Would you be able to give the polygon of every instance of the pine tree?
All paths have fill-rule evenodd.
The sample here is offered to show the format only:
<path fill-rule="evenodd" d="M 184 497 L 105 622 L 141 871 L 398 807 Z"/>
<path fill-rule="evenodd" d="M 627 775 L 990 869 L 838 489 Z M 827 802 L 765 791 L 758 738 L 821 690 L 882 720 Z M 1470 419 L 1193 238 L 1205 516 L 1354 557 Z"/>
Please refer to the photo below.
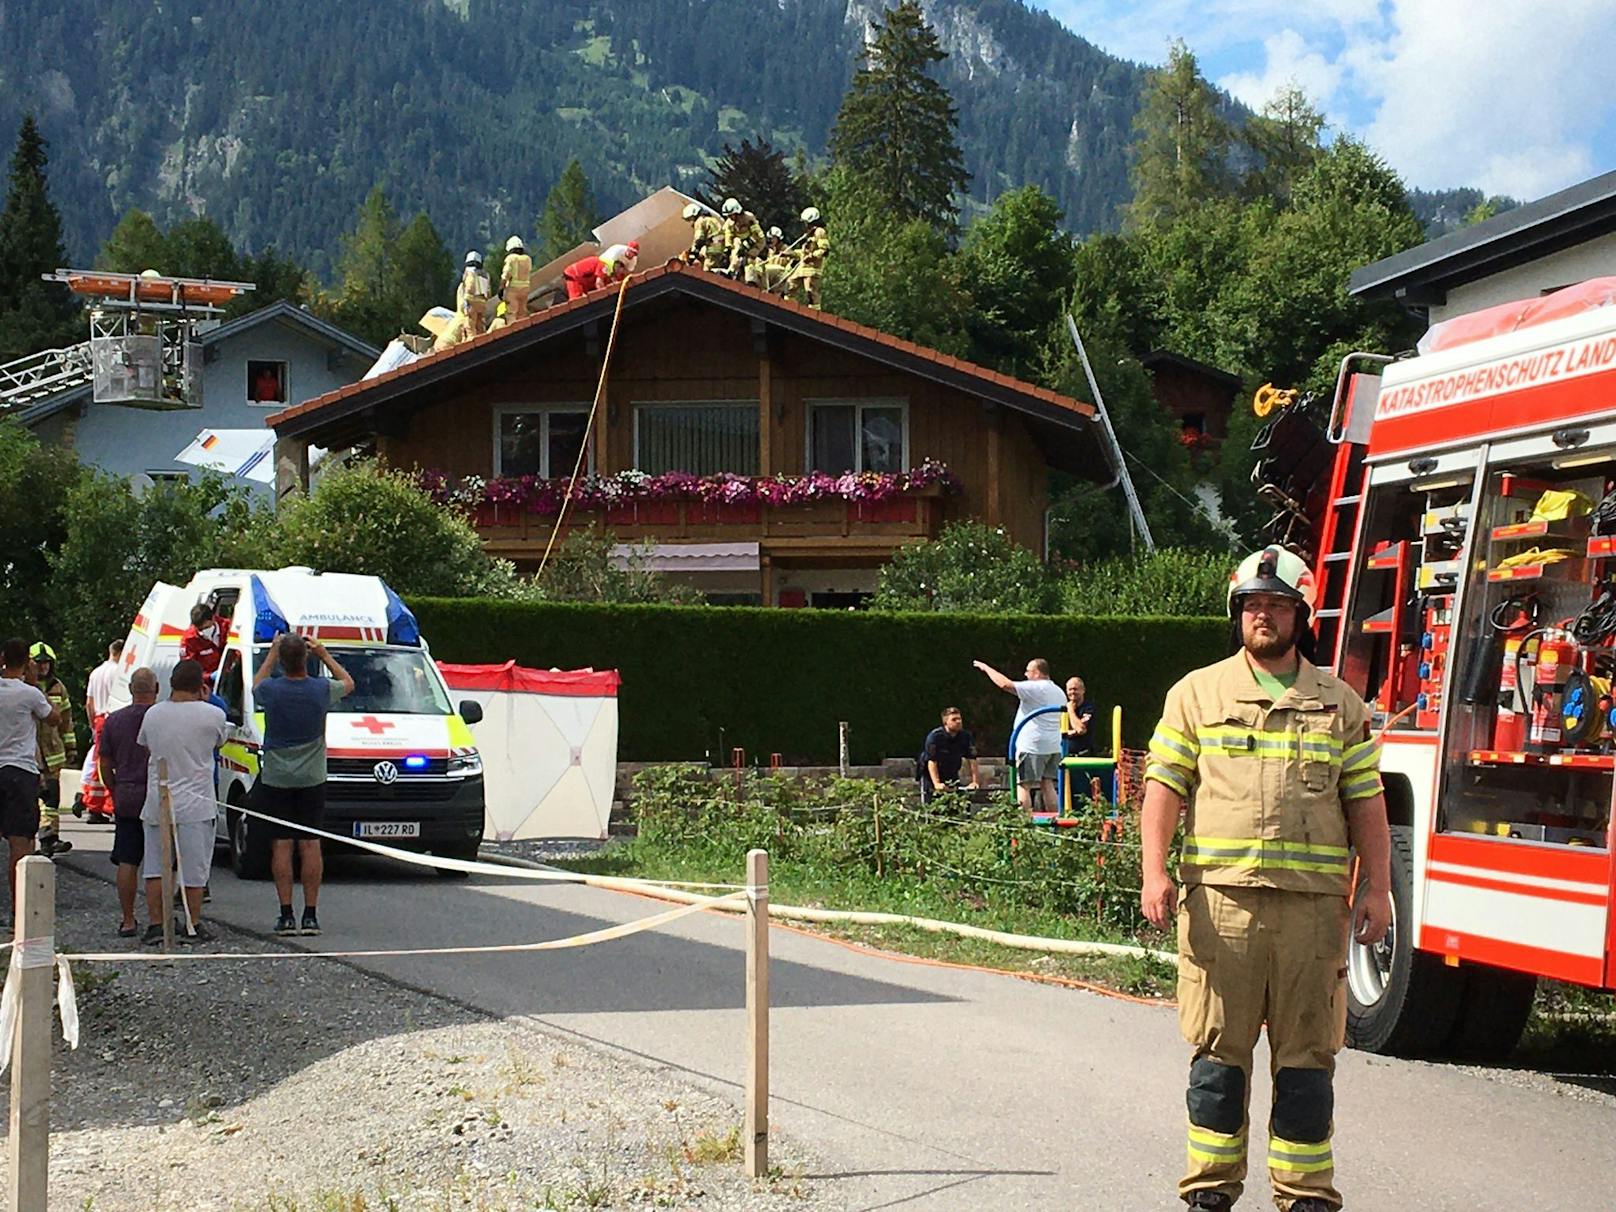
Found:
<path fill-rule="evenodd" d="M 1167 65 L 1153 72 L 1134 124 L 1133 169 L 1134 198 L 1127 211 L 1132 226 L 1164 225 L 1212 199 L 1228 195 L 1231 188 L 1228 160 L 1232 136 L 1229 126 L 1219 113 L 1215 95 L 1200 73 L 1195 55 L 1181 42 L 1173 43 Z"/>
<path fill-rule="evenodd" d="M 1245 186 L 1247 197 L 1269 197 L 1282 207 L 1289 205 L 1295 182 L 1317 163 L 1322 153 L 1321 135 L 1325 124 L 1324 119 L 1299 87 L 1293 84 L 1285 87 L 1265 105 L 1261 113 L 1250 118 L 1240 136 L 1256 162 L 1246 177 Z"/>
<path fill-rule="evenodd" d="M 397 327 L 412 330 L 421 316 L 434 305 L 452 303 L 457 278 L 455 260 L 428 216 L 423 212 L 416 215 L 398 238 L 396 253 L 395 280 Z"/>
<path fill-rule="evenodd" d="M 167 270 L 165 259 L 166 246 L 163 234 L 151 216 L 142 210 L 131 208 L 119 221 L 104 243 L 95 260 L 95 268 L 112 272 L 137 274 L 148 268 L 163 272 Z"/>
<path fill-rule="evenodd" d="M 211 278 L 228 281 L 241 280 L 243 272 L 242 259 L 223 230 L 210 218 L 202 216 L 181 221 L 170 227 L 164 238 L 165 261 L 160 268 L 165 274 L 176 277 Z"/>
<path fill-rule="evenodd" d="M 83 339 L 77 305 L 64 284 L 43 282 L 40 276 L 66 265 L 60 214 L 49 198 L 46 170 L 48 159 L 45 142 L 31 114 L 24 118 L 11 164 L 11 172 L 4 208 L 0 213 L 0 363 L 45 349 L 70 345 Z"/>
<path fill-rule="evenodd" d="M 543 264 L 592 239 L 592 230 L 600 221 L 591 185 L 578 159 L 573 158 L 547 195 L 544 207 L 536 222 L 538 246 L 534 253 L 535 264 Z"/>
<path fill-rule="evenodd" d="M 789 230 L 798 220 L 802 209 L 808 204 L 802 179 L 787 165 L 784 153 L 760 137 L 756 144 L 744 139 L 738 149 L 724 143 L 723 154 L 709 172 L 709 183 L 699 196 L 716 210 L 725 198 L 734 197 L 756 215 L 765 226 L 776 225 Z"/>
<path fill-rule="evenodd" d="M 344 238 L 342 255 L 339 261 L 337 297 L 331 310 L 334 321 L 376 345 L 384 345 L 399 330 L 399 308 L 396 287 L 396 259 L 399 230 L 398 218 L 380 185 L 370 191 L 361 207 L 353 230 Z"/>
<path fill-rule="evenodd" d="M 896 220 L 918 219 L 951 231 L 957 223 L 956 195 L 969 183 L 957 137 L 958 111 L 947 89 L 927 73 L 929 68 L 947 57 L 924 17 L 918 0 L 903 0 L 885 12 L 885 22 L 872 22 L 872 39 L 863 50 L 863 61 L 843 99 L 828 146 L 834 162 L 855 174 Z"/>

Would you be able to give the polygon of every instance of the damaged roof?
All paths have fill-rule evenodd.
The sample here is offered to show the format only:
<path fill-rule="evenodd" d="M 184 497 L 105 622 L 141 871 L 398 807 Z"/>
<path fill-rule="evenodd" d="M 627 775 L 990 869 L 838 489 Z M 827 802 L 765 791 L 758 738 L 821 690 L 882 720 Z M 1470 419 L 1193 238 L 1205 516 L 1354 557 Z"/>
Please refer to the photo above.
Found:
<path fill-rule="evenodd" d="M 1096 412 L 1092 405 L 764 291 L 675 261 L 629 278 L 623 299 L 624 309 L 674 293 L 687 295 L 979 397 L 1072 428 L 1085 428 Z M 269 415 L 264 422 L 283 438 L 301 436 L 441 383 L 463 372 L 517 352 L 610 315 L 618 304 L 618 290 L 602 290 L 548 309 L 373 378 L 355 383 Z"/>

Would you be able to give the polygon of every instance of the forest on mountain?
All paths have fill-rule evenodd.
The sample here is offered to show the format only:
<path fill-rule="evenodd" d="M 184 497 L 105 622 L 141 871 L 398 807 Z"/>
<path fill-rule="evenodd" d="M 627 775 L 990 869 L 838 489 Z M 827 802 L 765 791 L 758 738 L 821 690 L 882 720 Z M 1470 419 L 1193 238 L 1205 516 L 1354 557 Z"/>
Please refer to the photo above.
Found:
<path fill-rule="evenodd" d="M 32 111 L 51 147 L 53 184 L 70 256 L 87 260 L 129 208 L 145 210 L 163 225 L 206 215 L 247 253 L 272 247 L 327 277 L 359 199 L 379 185 L 404 213 L 430 212 L 452 246 L 481 246 L 528 228 L 568 162 L 578 159 L 607 215 L 666 184 L 692 189 L 729 140 L 763 137 L 788 152 L 820 158 L 869 20 L 884 7 L 869 0 L 466 0 L 384 4 L 371 0 L 236 0 L 107 5 L 11 0 L 0 6 L 0 130 L 11 131 Z M 1128 195 L 1126 150 L 1146 71 L 1102 52 L 1019 0 L 927 0 L 926 10 L 948 55 L 938 75 L 960 106 L 959 139 L 970 181 L 965 199 L 983 206 L 1007 188 L 1034 183 L 1054 197 L 1076 233 L 1112 228 Z"/>

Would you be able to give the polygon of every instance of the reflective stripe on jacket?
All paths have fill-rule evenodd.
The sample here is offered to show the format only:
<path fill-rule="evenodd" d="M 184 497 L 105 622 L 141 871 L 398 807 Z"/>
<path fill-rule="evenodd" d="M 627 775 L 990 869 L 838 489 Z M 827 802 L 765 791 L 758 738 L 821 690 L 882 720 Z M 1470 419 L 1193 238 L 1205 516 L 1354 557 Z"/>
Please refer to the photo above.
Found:
<path fill-rule="evenodd" d="M 1339 679 L 1302 658 L 1295 683 L 1275 701 L 1257 682 L 1243 652 L 1187 675 L 1170 690 L 1151 743 L 1145 778 L 1168 787 L 1187 801 L 1186 832 L 1180 874 L 1184 883 L 1258 886 L 1343 895 L 1348 891 L 1350 854 L 1345 804 L 1380 794 L 1379 741 L 1370 735 L 1367 708 L 1360 697 Z"/>

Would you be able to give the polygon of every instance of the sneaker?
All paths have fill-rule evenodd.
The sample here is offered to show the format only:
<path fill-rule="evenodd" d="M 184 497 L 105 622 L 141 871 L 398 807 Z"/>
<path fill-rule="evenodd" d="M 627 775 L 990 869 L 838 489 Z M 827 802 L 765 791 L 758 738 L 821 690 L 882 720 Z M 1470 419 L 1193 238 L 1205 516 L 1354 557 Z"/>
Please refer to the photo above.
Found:
<path fill-rule="evenodd" d="M 131 924 L 127 926 L 119 925 L 117 933 L 119 938 L 134 938 L 138 936 L 139 932 L 138 924 Z"/>
<path fill-rule="evenodd" d="M 154 923 L 147 926 L 141 940 L 144 945 L 153 945 L 162 944 L 164 937 L 164 930 L 161 924 Z"/>
<path fill-rule="evenodd" d="M 194 935 L 186 933 L 182 922 L 176 922 L 175 928 L 177 941 L 182 944 L 191 945 L 214 942 L 214 936 L 202 923 L 196 923 Z"/>
<path fill-rule="evenodd" d="M 85 811 L 84 803 L 82 795 L 76 793 L 73 800 L 72 807 L 72 813 L 77 818 L 83 818 Z M 94 817 L 92 814 L 92 821 Z"/>
<path fill-rule="evenodd" d="M 302 917 L 300 933 L 305 936 L 316 936 L 322 934 L 315 910 L 305 908 Z"/>
<path fill-rule="evenodd" d="M 298 926 L 296 921 L 290 913 L 286 913 L 279 916 L 274 928 L 274 933 L 279 936 L 292 936 L 298 934 Z"/>
<path fill-rule="evenodd" d="M 97 812 L 91 812 L 86 819 L 90 824 L 103 825 L 110 825 L 114 824 L 114 817 L 109 814 Z"/>

